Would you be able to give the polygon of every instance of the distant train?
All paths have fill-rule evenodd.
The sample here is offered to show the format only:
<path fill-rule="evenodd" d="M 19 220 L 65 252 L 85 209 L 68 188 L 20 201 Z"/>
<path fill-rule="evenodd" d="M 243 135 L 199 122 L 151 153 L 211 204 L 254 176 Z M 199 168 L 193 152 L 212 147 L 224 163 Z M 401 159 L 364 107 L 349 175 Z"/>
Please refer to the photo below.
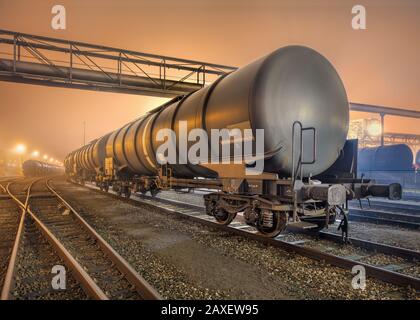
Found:
<path fill-rule="evenodd" d="M 150 193 L 154 195 L 161 190 L 189 188 L 208 188 L 216 191 L 204 196 L 207 214 L 212 216 L 221 224 L 229 224 L 240 211 L 247 224 L 254 227 L 264 236 L 275 237 L 289 224 L 304 228 L 318 228 L 333 223 L 337 214 L 343 214 L 348 200 L 374 196 L 380 196 L 398 200 L 401 196 L 401 186 L 397 184 L 379 185 L 368 180 L 360 181 L 356 176 L 357 142 L 346 141 L 349 122 L 349 106 L 344 86 L 336 71 L 326 58 L 310 48 L 299 46 L 290 46 L 279 49 L 252 63 L 233 72 L 222 76 L 210 85 L 189 94 L 175 98 L 138 119 L 68 154 L 64 161 L 67 176 L 77 182 L 93 181 L 103 190 L 107 191 L 110 187 L 121 196 L 130 197 L 131 192 Z M 190 161 L 188 157 L 192 141 L 180 142 L 183 135 L 183 124 L 189 133 L 196 129 L 212 138 L 212 130 L 226 129 L 239 131 L 243 138 L 240 143 L 233 139 L 221 139 L 212 145 L 206 157 L 215 157 L 220 163 Z M 252 164 L 245 161 L 236 162 L 229 158 L 226 164 L 218 152 L 226 146 L 232 150 L 248 141 L 256 141 L 260 130 L 264 132 L 263 152 L 250 151 L 264 162 L 264 171 L 251 176 L 245 172 Z M 176 154 L 176 163 L 163 164 L 158 160 L 161 155 L 158 151 L 165 141 L 158 139 L 160 129 L 171 130 L 176 139 L 168 140 Z M 252 133 L 246 138 L 245 130 Z"/>
<path fill-rule="evenodd" d="M 413 167 L 413 154 L 410 148 L 405 144 L 396 144 L 392 145 L 387 145 L 369 148 L 362 148 L 359 152 L 359 157 L 358 161 L 359 171 L 364 172 L 374 171 L 403 172 L 412 171 Z"/>
<path fill-rule="evenodd" d="M 405 144 L 395 144 L 393 145 L 387 145 L 375 147 L 368 147 L 360 149 L 358 155 L 358 175 L 367 178 L 374 179 L 378 181 L 406 182 L 413 177 L 415 173 L 413 163 L 413 154 L 410 148 Z"/>
<path fill-rule="evenodd" d="M 40 177 L 47 176 L 60 175 L 64 174 L 64 167 L 60 166 L 35 160 L 26 160 L 22 165 L 22 170 L 25 177 Z"/>
<path fill-rule="evenodd" d="M 400 183 L 406 188 L 416 189 L 420 187 L 420 175 L 419 171 L 420 167 L 420 151 L 418 151 L 415 158 L 413 157 L 413 153 L 409 146 L 405 144 L 394 144 L 375 147 L 368 147 L 360 149 L 358 155 L 358 175 L 367 179 L 373 179 L 380 183 Z"/>
<path fill-rule="evenodd" d="M 420 150 L 418 150 L 415 157 L 415 165 L 416 169 L 420 169 Z"/>

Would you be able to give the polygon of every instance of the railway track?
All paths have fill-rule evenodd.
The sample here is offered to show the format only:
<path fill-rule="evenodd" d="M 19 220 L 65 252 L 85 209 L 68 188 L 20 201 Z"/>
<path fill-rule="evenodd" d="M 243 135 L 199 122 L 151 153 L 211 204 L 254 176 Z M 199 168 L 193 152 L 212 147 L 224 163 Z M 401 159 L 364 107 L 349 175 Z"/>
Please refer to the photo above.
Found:
<path fill-rule="evenodd" d="M 374 209 L 361 209 L 353 207 L 349 209 L 349 214 L 348 216 L 350 221 L 357 221 L 374 223 L 379 224 L 392 225 L 405 228 L 412 229 L 420 229 L 420 215 L 415 215 L 400 213 L 391 212 L 382 210 Z"/>
<path fill-rule="evenodd" d="M 417 193 L 403 193 L 403 199 L 406 200 L 420 203 L 420 195 Z"/>
<path fill-rule="evenodd" d="M 332 265 L 346 269 L 352 269 L 356 264 L 364 267 L 368 277 L 373 277 L 386 282 L 405 287 L 409 286 L 416 290 L 420 290 L 420 279 L 411 275 L 403 273 L 404 269 L 408 269 L 412 267 L 417 267 L 420 257 L 420 253 L 413 250 L 381 244 L 360 239 L 350 238 L 349 239 L 353 246 L 370 251 L 371 256 L 380 253 L 384 255 L 396 256 L 406 260 L 398 265 L 393 264 L 385 265 L 380 265 L 372 264 L 361 261 L 362 258 L 369 258 L 369 255 L 359 255 L 341 256 L 328 251 L 328 246 L 322 249 L 309 246 L 311 240 L 285 241 L 286 235 L 282 234 L 273 239 L 260 236 L 253 228 L 240 221 L 234 221 L 228 226 L 218 224 L 213 218 L 205 214 L 204 207 L 202 207 L 178 201 L 136 194 L 131 196 L 131 199 L 123 199 L 109 191 L 108 195 L 124 201 L 128 201 L 135 205 L 141 205 L 160 210 L 166 213 L 175 214 L 186 219 L 201 223 L 276 247 L 314 259 L 327 262 Z M 319 238 L 338 243 L 341 241 L 341 236 L 327 232 L 319 232 Z M 86 185 L 86 187 L 103 194 L 96 186 L 90 185 Z M 314 241 L 315 236 L 308 233 L 308 234 Z"/>
<path fill-rule="evenodd" d="M 24 231 L 27 223 L 25 206 L 26 208 L 28 204 L 31 187 L 35 180 L 33 179 L 25 183 L 19 195 L 20 201 L 16 196 L 15 198 L 11 197 L 11 186 L 14 182 L 8 182 L 6 186 L 0 185 L 3 193 L 2 198 L 7 200 L 13 206 L 9 208 L 8 215 L 13 221 L 12 225 L 9 224 L 8 228 L 5 230 L 4 237 L 8 237 L 10 239 L 6 243 L 3 257 L 4 259 L 3 263 L 4 269 L 1 286 L 1 300 L 5 300 L 11 297 L 13 283 L 13 279 L 15 275 L 18 256 L 18 250 L 20 249 Z M 28 238 L 34 238 L 34 231 L 31 229 L 28 233 Z M 38 248 L 39 252 L 43 254 L 45 248 Z M 10 181 L 16 180 L 15 178 Z M 2 180 L 3 183 L 6 180 Z"/>
<path fill-rule="evenodd" d="M 106 242 L 83 219 L 61 196 L 49 183 L 47 179 L 36 179 L 29 182 L 24 193 L 13 190 L 11 182 L 7 186 L 1 188 L 8 193 L 9 199 L 14 201 L 21 210 L 19 222 L 13 247 L 9 256 L 7 269 L 2 288 L 2 299 L 12 299 L 14 283 L 19 282 L 16 278 L 18 260 L 18 252 L 23 245 L 22 240 L 24 234 L 27 239 L 25 241 L 33 242 L 34 238 L 45 242 L 45 246 L 53 247 L 53 253 L 50 252 L 49 257 L 56 255 L 62 260 L 89 298 L 102 300 L 115 299 L 161 299 L 160 295 Z M 23 297 L 31 298 L 30 294 Z M 31 283 L 24 286 L 31 287 Z M 36 238 L 33 234 L 37 234 Z"/>
<path fill-rule="evenodd" d="M 417 216 L 420 215 L 420 203 L 418 203 L 411 201 L 398 200 L 392 201 L 393 200 L 388 200 L 370 199 L 368 202 L 365 198 L 361 200 L 362 208 L 369 208 L 387 211 L 393 212 L 396 208 L 398 211 L 403 213 Z M 359 202 L 353 201 L 351 203 L 352 207 L 360 208 Z"/>
<path fill-rule="evenodd" d="M 362 200 L 360 204 L 354 201 L 350 203 L 350 210 L 349 219 L 356 221 L 358 221 L 374 223 L 390 225 L 417 230 L 420 229 L 420 205 L 411 202 L 397 201 L 383 201 L 376 199 L 372 200 Z"/>
<path fill-rule="evenodd" d="M 13 250 L 16 237 L 19 229 L 20 220 L 20 214 L 21 210 L 9 196 L 8 196 L 6 188 L 0 184 L 0 288 L 3 288 L 6 282 L 6 277 L 9 263 L 9 259 L 10 259 L 14 251 Z"/>

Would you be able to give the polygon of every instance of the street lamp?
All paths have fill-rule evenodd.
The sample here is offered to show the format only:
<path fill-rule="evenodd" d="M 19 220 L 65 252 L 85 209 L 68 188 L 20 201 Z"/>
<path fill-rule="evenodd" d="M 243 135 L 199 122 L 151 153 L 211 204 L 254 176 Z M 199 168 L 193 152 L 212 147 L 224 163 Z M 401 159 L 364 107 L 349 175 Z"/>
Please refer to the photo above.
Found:
<path fill-rule="evenodd" d="M 45 154 L 43 157 L 44 160 L 48 160 L 48 155 Z"/>
<path fill-rule="evenodd" d="M 40 154 L 39 151 L 36 150 L 32 152 L 32 157 L 33 157 L 37 158 L 39 155 Z"/>
<path fill-rule="evenodd" d="M 21 155 L 25 153 L 26 149 L 26 146 L 23 144 L 19 144 L 15 147 L 15 151 L 19 154 L 21 154 Z"/>
<path fill-rule="evenodd" d="M 382 127 L 379 121 L 373 120 L 368 124 L 367 129 L 368 134 L 371 136 L 377 137 L 377 136 L 381 135 L 382 129 Z"/>
<path fill-rule="evenodd" d="M 23 155 L 26 151 L 26 146 L 23 144 L 18 144 L 15 148 L 16 153 L 18 153 L 19 154 L 20 164 L 21 173 L 23 174 L 23 168 L 22 170 L 23 160 Z"/>

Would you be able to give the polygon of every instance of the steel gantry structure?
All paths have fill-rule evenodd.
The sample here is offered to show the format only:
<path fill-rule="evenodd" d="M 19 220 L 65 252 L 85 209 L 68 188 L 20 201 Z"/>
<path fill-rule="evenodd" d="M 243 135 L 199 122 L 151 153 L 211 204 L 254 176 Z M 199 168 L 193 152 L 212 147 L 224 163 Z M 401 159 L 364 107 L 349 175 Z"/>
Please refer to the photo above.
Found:
<path fill-rule="evenodd" d="M 0 81 L 4 81 L 71 88 L 165 97 L 172 97 L 192 92 L 214 81 L 217 77 L 236 70 L 236 67 L 140 52 L 98 45 L 34 35 L 4 30 L 0 30 Z M 420 118 L 420 112 L 416 111 L 355 103 L 350 103 L 350 110 L 374 113 L 378 113 L 381 117 L 382 129 L 381 142 L 383 145 L 384 137 L 383 128 L 385 115 L 390 115 L 414 118 Z"/>
<path fill-rule="evenodd" d="M 237 68 L 222 65 L 146 53 L 80 42 L 33 35 L 4 30 L 0 30 L 0 80 L 4 81 L 60 87 L 105 91 L 165 97 L 172 97 L 194 91 L 211 82 L 217 77 L 232 71 Z"/>
<path fill-rule="evenodd" d="M 384 131 L 385 117 L 386 115 L 403 117 L 420 119 L 420 112 L 412 110 L 398 108 L 394 108 L 374 105 L 370 105 L 358 103 L 350 103 L 350 110 L 355 111 L 370 113 L 375 113 L 380 115 L 381 121 L 381 125 L 380 144 L 382 147 L 387 139 L 387 142 L 396 143 L 396 141 L 408 141 L 412 142 L 417 140 L 419 136 L 399 133 L 385 133 Z M 413 144 L 417 146 L 417 143 Z M 403 142 L 408 143 L 409 142 Z"/>

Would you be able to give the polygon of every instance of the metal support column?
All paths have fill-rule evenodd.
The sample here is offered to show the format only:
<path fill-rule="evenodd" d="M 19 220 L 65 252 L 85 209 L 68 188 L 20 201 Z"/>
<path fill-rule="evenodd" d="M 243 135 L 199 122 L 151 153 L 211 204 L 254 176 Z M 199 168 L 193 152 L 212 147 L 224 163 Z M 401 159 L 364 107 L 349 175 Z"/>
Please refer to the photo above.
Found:
<path fill-rule="evenodd" d="M 385 145 L 384 144 L 384 121 L 385 115 L 384 113 L 380 113 L 381 121 L 381 146 Z"/>

